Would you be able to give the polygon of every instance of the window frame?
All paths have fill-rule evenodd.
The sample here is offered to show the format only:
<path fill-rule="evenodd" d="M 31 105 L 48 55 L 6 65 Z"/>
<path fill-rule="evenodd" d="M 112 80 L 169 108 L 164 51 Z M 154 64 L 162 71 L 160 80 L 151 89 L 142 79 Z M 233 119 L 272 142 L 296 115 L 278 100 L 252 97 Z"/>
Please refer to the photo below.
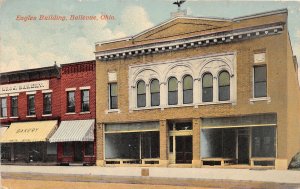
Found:
<path fill-rule="evenodd" d="M 53 114 L 52 113 L 52 93 L 50 92 L 48 93 L 43 93 L 43 115 Z M 46 95 L 50 95 L 50 98 L 48 98 L 50 103 L 49 102 L 50 107 L 48 108 L 50 108 L 50 112 L 46 112 L 46 106 L 45 99 Z"/>
<path fill-rule="evenodd" d="M 183 102 L 182 100 L 183 104 L 193 104 L 193 87 L 194 89 L 193 84 L 194 84 L 193 77 L 190 75 L 185 75 L 182 80 L 182 89 L 183 95 L 182 93 Z M 185 89 L 185 84 L 184 80 L 188 77 L 190 77 L 192 80 L 192 88 L 190 89 Z M 185 101 L 185 92 L 188 92 L 186 91 L 191 91 L 191 96 L 192 94 L 191 98 L 192 97 L 190 101 L 186 102 Z"/>
<path fill-rule="evenodd" d="M 27 116 L 35 116 L 36 115 L 35 100 L 35 94 L 28 94 L 27 97 Z M 33 97 L 33 106 L 31 109 L 30 104 L 30 97 Z M 30 113 L 32 108 L 34 113 L 32 114 Z"/>
<path fill-rule="evenodd" d="M 178 105 L 178 79 L 176 77 L 172 76 L 170 78 L 169 76 L 167 89 L 168 91 L 168 105 L 173 105 Z M 172 91 L 170 91 L 169 87 L 170 85 L 170 80 L 174 78 L 175 80 L 176 78 L 177 85 L 176 90 Z M 175 92 L 177 93 L 177 102 L 174 104 L 173 103 L 171 104 L 170 101 L 170 92 Z"/>
<path fill-rule="evenodd" d="M 18 109 L 18 96 L 11 96 L 10 102 L 11 106 L 11 112 L 10 110 L 11 116 L 12 117 L 18 117 L 19 114 Z M 16 106 L 13 105 L 13 98 L 16 98 Z M 14 115 L 13 111 L 14 113 L 14 109 L 16 109 L 16 115 Z"/>
<path fill-rule="evenodd" d="M 0 116 L 1 118 L 5 118 L 8 117 L 7 106 L 7 97 L 6 96 L 4 97 L 0 97 L 0 108 L 1 108 L 0 112 Z M 5 99 L 5 104 L 4 105 L 6 106 L 3 106 L 2 100 Z M 6 109 L 5 113 L 6 111 L 6 115 L 3 114 L 3 110 Z"/>
<path fill-rule="evenodd" d="M 201 84 L 202 93 L 202 97 L 201 101 L 205 103 L 209 102 L 213 102 L 214 100 L 214 85 L 213 81 L 214 77 L 213 79 L 213 74 L 210 72 L 206 72 L 202 75 L 201 80 L 202 81 Z M 210 101 L 204 101 L 204 89 L 208 89 L 206 88 L 211 88 L 212 92 L 211 99 Z M 204 84 L 204 79 L 205 75 L 211 75 L 212 79 L 212 83 L 211 87 L 204 87 L 203 82 Z"/>
<path fill-rule="evenodd" d="M 110 110 L 117 110 L 118 108 L 118 86 L 117 82 L 110 82 L 112 83 L 108 83 L 108 87 L 109 97 L 108 101 L 109 101 L 108 106 Z M 116 87 L 116 95 L 112 96 L 112 94 L 111 90 L 113 85 L 117 86 Z M 112 99 L 115 98 L 116 100 L 116 107 L 113 107 L 112 104 Z"/>
<path fill-rule="evenodd" d="M 254 65 L 253 68 L 253 97 L 254 99 L 261 98 L 267 98 L 268 96 L 268 80 L 267 65 L 265 64 L 257 64 L 259 65 Z M 265 81 L 261 81 L 257 82 L 255 80 L 255 68 L 257 68 L 258 67 L 265 67 Z M 264 82 L 266 87 L 265 88 L 265 96 L 256 96 L 255 85 L 257 83 L 262 83 Z"/>
<path fill-rule="evenodd" d="M 89 112 L 90 110 L 90 90 L 88 89 L 84 89 L 80 90 L 81 99 L 81 103 L 80 110 L 82 112 Z M 84 97 L 83 99 L 84 95 L 84 92 L 88 92 L 88 100 L 84 101 Z M 84 110 L 84 103 L 87 103 L 88 105 L 88 110 Z"/>
<path fill-rule="evenodd" d="M 160 106 L 160 84 L 158 79 L 155 78 L 151 80 L 150 85 L 150 98 L 151 104 L 150 102 L 151 106 L 152 107 Z M 152 92 L 152 84 L 155 80 L 156 81 L 158 82 L 158 86 L 159 90 L 158 92 Z M 153 95 L 157 95 L 158 93 L 158 104 L 153 104 L 153 100 L 152 99 Z"/>
<path fill-rule="evenodd" d="M 66 112 L 69 113 L 76 113 L 76 95 L 75 90 L 69 90 L 71 91 L 67 91 L 67 96 L 65 97 L 67 97 Z M 71 104 L 69 100 L 69 95 L 70 93 L 74 93 L 74 111 L 69 111 L 70 105 Z"/>
<path fill-rule="evenodd" d="M 230 81 L 231 83 L 230 74 L 227 70 L 221 70 L 218 75 L 218 101 L 222 102 L 225 101 L 230 101 L 231 98 L 230 97 L 231 92 L 230 89 L 230 83 L 231 85 Z M 221 90 L 219 89 L 222 87 L 229 87 L 229 98 L 224 100 L 221 100 L 220 97 L 221 95 L 220 94 Z M 223 73 L 227 73 L 229 77 L 229 81 L 228 85 L 220 86 L 220 75 Z"/>
<path fill-rule="evenodd" d="M 147 99 L 146 90 L 146 85 L 145 81 L 141 80 L 138 80 L 136 84 L 136 87 L 137 91 L 136 89 L 137 100 L 136 102 L 137 108 L 142 108 L 146 107 L 147 103 L 146 100 L 147 102 L 146 97 Z M 140 94 L 139 93 L 139 84 L 142 83 L 144 84 L 144 92 Z M 143 104 L 139 104 L 139 98 L 144 96 L 144 99 Z"/>

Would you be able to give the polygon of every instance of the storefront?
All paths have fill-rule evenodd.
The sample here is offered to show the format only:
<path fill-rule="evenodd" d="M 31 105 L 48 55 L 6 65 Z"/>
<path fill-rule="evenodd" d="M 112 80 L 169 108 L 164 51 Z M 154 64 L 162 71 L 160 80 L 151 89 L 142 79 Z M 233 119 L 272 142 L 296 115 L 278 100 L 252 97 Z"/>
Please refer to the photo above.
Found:
<path fill-rule="evenodd" d="M 159 164 L 159 122 L 145 122 L 143 123 L 134 123 L 112 124 L 107 124 L 105 127 L 105 163 L 108 164 Z"/>
<path fill-rule="evenodd" d="M 50 149 L 56 148 L 52 145 L 48 143 L 49 139 L 56 129 L 57 127 L 57 120 L 52 120 L 50 121 L 40 121 L 24 122 L 20 122 L 12 123 L 2 136 L 0 142 L 4 146 L 5 150 L 3 154 L 5 161 L 9 162 L 22 163 L 36 163 L 55 162 L 56 151 Z"/>
<path fill-rule="evenodd" d="M 206 118 L 202 119 L 203 125 L 201 132 L 201 155 L 204 167 L 206 165 L 233 165 L 235 164 L 249 166 L 275 166 L 276 148 L 276 114 L 262 114 L 260 115 L 251 115 L 239 117 L 213 118 Z"/>
<path fill-rule="evenodd" d="M 58 163 L 63 164 L 77 163 L 84 164 L 95 164 L 96 159 L 95 155 L 95 151 L 96 147 L 95 148 L 94 126 L 95 122 L 93 118 L 89 120 L 82 120 L 62 121 L 58 129 L 50 139 L 50 143 L 57 143 L 57 153 L 58 151 L 57 159 Z"/>

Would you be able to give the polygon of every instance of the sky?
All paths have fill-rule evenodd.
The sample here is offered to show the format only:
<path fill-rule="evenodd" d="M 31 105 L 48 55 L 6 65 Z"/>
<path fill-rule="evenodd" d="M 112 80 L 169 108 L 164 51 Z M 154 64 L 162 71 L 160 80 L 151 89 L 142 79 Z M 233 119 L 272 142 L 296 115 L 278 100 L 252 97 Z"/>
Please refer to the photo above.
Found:
<path fill-rule="evenodd" d="M 37 0 L 0 0 L 0 72 L 4 72 L 25 69 L 49 66 L 54 65 L 55 60 L 58 65 L 60 64 L 95 59 L 94 51 L 95 42 L 103 41 L 133 35 L 145 30 L 166 20 L 170 19 L 170 13 L 176 11 L 177 7 L 172 4 L 173 0 L 45 0 L 41 1 Z M 289 10 L 288 26 L 294 53 L 298 58 L 298 62 L 300 62 L 300 2 L 284 1 L 217 1 L 187 0 L 181 7 L 187 10 L 188 15 L 203 17 L 210 17 L 233 18 L 241 16 L 285 8 Z M 40 15 L 49 16 L 64 16 L 68 17 L 72 15 L 97 16 L 98 20 L 94 21 L 48 20 L 39 20 Z M 37 20 L 30 20 L 25 22 L 23 18 L 28 17 L 36 17 Z M 105 14 L 112 19 L 103 19 Z"/>

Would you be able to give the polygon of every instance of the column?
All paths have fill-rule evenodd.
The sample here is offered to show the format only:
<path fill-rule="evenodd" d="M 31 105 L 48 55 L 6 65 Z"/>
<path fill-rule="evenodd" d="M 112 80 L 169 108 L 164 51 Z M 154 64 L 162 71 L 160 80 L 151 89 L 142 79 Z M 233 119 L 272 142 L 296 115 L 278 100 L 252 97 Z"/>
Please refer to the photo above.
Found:
<path fill-rule="evenodd" d="M 194 118 L 193 121 L 193 154 L 192 167 L 201 167 L 202 163 L 201 162 L 200 152 L 201 148 L 200 143 L 201 119 L 199 118 Z"/>
<path fill-rule="evenodd" d="M 150 84 L 146 83 L 148 84 L 145 84 L 146 90 L 146 107 L 151 107 L 151 95 L 150 88 Z"/>
<path fill-rule="evenodd" d="M 201 101 L 200 97 L 202 97 L 202 93 L 200 96 L 200 80 L 199 78 L 195 78 L 193 84 L 193 103 L 196 104 L 200 103 Z"/>
<path fill-rule="evenodd" d="M 160 106 L 163 107 L 167 106 L 167 99 L 168 93 L 166 87 L 166 85 L 167 87 L 166 82 L 161 82 L 160 85 Z"/>
<path fill-rule="evenodd" d="M 168 130 L 167 121 L 165 120 L 160 120 L 160 158 L 159 162 L 160 166 L 167 166 L 169 162 L 168 159 Z"/>
<path fill-rule="evenodd" d="M 99 166 L 104 166 L 104 124 L 102 123 L 97 123 L 96 126 L 96 165 Z"/>
<path fill-rule="evenodd" d="M 213 102 L 218 102 L 219 101 L 218 98 L 218 81 L 217 77 L 213 76 Z"/>
<path fill-rule="evenodd" d="M 178 105 L 182 105 L 183 103 L 183 85 L 181 81 L 178 81 Z"/>

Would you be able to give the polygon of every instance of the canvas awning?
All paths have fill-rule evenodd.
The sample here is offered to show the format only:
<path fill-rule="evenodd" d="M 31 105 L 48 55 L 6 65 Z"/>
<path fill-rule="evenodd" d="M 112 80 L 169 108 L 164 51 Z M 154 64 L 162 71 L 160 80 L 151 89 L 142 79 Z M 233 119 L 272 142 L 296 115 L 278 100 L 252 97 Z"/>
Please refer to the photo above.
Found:
<path fill-rule="evenodd" d="M 4 126 L 0 127 L 0 138 L 1 140 L 2 136 L 8 128 L 9 127 L 2 127 Z"/>
<path fill-rule="evenodd" d="M 1 144 L 2 143 L 7 143 L 28 142 L 41 142 L 48 141 L 48 140 L 54 132 L 57 126 L 57 120 L 53 120 L 49 121 L 44 121 L 24 122 L 12 123 L 9 128 L 8 128 L 0 139 Z"/>
<path fill-rule="evenodd" d="M 89 120 L 78 120 L 66 121 L 62 121 L 56 132 L 54 134 L 49 140 L 51 143 L 54 142 L 62 142 L 81 141 L 94 141 L 94 125 L 95 121 L 91 119 Z"/>

